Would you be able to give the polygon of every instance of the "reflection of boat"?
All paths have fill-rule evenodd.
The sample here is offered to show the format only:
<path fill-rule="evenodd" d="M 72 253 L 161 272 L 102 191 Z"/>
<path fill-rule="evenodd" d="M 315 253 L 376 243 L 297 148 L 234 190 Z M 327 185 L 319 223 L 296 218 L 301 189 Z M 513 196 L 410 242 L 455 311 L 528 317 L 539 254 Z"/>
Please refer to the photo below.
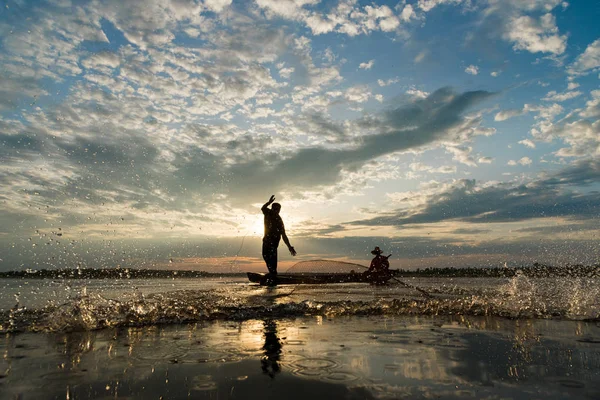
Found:
<path fill-rule="evenodd" d="M 247 275 L 250 282 L 259 283 L 262 285 L 275 284 L 320 284 L 343 283 L 384 283 L 393 277 L 391 273 L 386 274 L 368 275 L 360 273 L 307 273 L 285 274 L 277 274 L 274 282 L 268 282 L 272 279 L 268 274 L 247 272 Z"/>

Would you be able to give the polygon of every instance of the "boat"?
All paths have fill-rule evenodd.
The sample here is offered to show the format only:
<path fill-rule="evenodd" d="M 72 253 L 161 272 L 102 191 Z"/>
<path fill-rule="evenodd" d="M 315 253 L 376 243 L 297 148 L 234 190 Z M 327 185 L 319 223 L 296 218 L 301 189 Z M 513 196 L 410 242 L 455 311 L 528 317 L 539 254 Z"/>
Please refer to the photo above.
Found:
<path fill-rule="evenodd" d="M 360 273 L 306 273 L 284 274 L 277 274 L 273 280 L 270 274 L 247 272 L 248 279 L 251 282 L 266 286 L 272 285 L 293 284 L 324 284 L 347 283 L 360 283 L 381 284 L 385 283 L 392 278 L 392 273 L 372 275 L 367 275 Z"/>

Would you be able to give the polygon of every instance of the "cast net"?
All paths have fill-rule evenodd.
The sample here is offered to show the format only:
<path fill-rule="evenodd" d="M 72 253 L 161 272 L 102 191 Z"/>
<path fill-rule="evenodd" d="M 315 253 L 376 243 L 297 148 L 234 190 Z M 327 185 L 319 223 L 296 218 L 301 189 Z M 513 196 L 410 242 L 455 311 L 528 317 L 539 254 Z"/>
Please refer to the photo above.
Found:
<path fill-rule="evenodd" d="M 342 261 L 328 260 L 307 260 L 305 261 L 301 261 L 295 264 L 286 271 L 286 273 L 350 273 L 354 272 L 359 273 L 366 271 L 367 267 L 361 264 Z"/>

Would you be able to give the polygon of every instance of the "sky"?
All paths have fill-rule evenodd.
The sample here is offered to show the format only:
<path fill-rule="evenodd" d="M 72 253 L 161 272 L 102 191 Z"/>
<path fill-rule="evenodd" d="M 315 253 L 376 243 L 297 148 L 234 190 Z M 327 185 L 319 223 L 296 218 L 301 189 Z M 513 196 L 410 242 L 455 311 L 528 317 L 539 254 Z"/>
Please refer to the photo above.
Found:
<path fill-rule="evenodd" d="M 600 256 L 600 3 L 593 1 L 527 0 L 427 0 L 386 2 L 295 0 L 2 1 L 0 16 L 0 270 L 90 267 L 127 267 L 201 269 L 211 271 L 264 270 L 260 244 L 263 231 L 260 207 L 275 194 L 289 237 L 299 255 L 294 258 L 280 245 L 280 271 L 308 259 L 336 259 L 368 264 L 375 245 L 392 254 L 391 268 L 409 268 L 581 263 L 598 263 Z"/>

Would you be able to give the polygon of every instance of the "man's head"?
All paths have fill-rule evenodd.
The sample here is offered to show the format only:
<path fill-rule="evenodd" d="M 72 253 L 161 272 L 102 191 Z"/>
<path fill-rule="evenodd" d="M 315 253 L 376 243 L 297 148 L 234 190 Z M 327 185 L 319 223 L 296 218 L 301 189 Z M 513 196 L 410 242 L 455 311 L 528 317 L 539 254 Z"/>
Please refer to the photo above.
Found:
<path fill-rule="evenodd" d="M 273 203 L 272 205 L 272 209 L 275 213 L 279 213 L 281 208 L 281 204 L 277 203 Z"/>
<path fill-rule="evenodd" d="M 378 255 L 382 254 L 382 250 L 377 246 L 372 252 L 371 250 L 371 254 Z"/>

